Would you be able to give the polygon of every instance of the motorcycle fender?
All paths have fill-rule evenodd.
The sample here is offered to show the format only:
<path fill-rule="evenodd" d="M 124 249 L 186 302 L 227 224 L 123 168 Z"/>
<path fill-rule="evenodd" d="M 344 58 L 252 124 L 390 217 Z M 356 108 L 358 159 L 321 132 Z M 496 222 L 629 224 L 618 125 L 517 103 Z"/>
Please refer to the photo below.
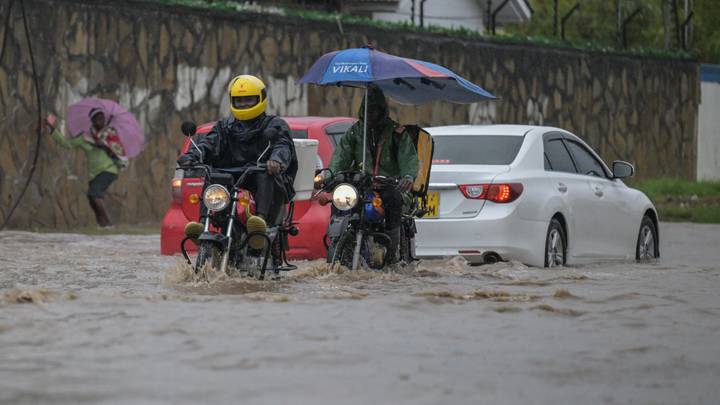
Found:
<path fill-rule="evenodd" d="M 327 234 L 330 239 L 338 238 L 344 231 L 347 227 L 350 221 L 351 217 L 349 216 L 344 216 L 340 217 L 332 217 L 329 225 Z"/>
<path fill-rule="evenodd" d="M 221 246 L 223 250 L 227 247 L 227 237 L 219 233 L 211 232 L 203 232 L 198 238 L 198 242 L 208 241 L 213 242 Z"/>

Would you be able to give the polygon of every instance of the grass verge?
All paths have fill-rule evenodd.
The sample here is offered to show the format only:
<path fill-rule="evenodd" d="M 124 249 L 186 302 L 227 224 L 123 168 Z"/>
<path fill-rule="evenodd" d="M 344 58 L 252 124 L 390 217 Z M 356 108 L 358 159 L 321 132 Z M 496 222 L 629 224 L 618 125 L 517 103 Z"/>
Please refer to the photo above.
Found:
<path fill-rule="evenodd" d="M 696 182 L 680 179 L 661 178 L 641 181 L 632 186 L 646 193 L 656 206 L 661 221 L 676 221 L 702 223 L 720 223 L 720 182 L 704 181 Z"/>

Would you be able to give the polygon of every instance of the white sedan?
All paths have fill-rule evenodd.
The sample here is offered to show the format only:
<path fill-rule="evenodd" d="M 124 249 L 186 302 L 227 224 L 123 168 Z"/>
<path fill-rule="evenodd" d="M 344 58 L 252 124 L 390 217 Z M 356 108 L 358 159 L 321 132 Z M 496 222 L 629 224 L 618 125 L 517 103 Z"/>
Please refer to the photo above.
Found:
<path fill-rule="evenodd" d="M 647 260 L 659 257 L 658 217 L 655 207 L 644 193 L 626 186 L 621 179 L 633 175 L 635 169 L 628 162 L 614 161 L 611 171 L 595 152 L 578 137 L 565 130 L 549 127 L 510 125 L 463 125 L 426 128 L 436 141 L 428 195 L 429 213 L 417 222 L 416 257 L 463 256 L 473 263 L 486 263 L 514 259 L 530 265 L 547 267 L 612 258 Z"/>

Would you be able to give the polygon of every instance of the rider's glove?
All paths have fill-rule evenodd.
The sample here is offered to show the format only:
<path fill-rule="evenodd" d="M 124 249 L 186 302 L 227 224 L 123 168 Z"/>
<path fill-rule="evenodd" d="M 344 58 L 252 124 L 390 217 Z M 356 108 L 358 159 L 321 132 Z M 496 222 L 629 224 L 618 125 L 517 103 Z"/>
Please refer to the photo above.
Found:
<path fill-rule="evenodd" d="M 267 173 L 273 176 L 274 176 L 280 173 L 282 169 L 282 167 L 281 163 L 274 160 L 268 160 L 267 163 Z"/>
<path fill-rule="evenodd" d="M 186 167 L 193 166 L 197 164 L 197 162 L 196 158 L 192 155 L 188 154 L 184 154 L 178 158 L 177 162 L 180 167 Z"/>
<path fill-rule="evenodd" d="M 323 206 L 327 205 L 328 203 L 332 202 L 332 194 L 328 192 L 324 192 L 319 194 L 318 199 L 319 204 Z"/>
<path fill-rule="evenodd" d="M 414 181 L 412 177 L 410 176 L 405 176 L 399 181 L 398 186 L 398 190 L 402 192 L 406 192 L 410 191 L 413 185 Z"/>

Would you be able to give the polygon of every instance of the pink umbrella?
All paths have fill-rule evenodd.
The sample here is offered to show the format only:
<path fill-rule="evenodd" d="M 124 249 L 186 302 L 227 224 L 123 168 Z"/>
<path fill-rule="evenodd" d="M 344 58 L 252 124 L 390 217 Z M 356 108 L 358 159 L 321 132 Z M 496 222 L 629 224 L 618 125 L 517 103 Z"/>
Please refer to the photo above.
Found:
<path fill-rule="evenodd" d="M 125 150 L 127 157 L 131 158 L 136 156 L 143 150 L 145 142 L 144 133 L 134 115 L 128 111 L 116 102 L 111 100 L 89 97 L 69 106 L 67 116 L 66 127 L 71 137 L 76 137 L 89 132 L 92 124 L 88 113 L 93 109 L 98 108 L 105 112 L 107 125 L 111 126 L 115 128 Z"/>

